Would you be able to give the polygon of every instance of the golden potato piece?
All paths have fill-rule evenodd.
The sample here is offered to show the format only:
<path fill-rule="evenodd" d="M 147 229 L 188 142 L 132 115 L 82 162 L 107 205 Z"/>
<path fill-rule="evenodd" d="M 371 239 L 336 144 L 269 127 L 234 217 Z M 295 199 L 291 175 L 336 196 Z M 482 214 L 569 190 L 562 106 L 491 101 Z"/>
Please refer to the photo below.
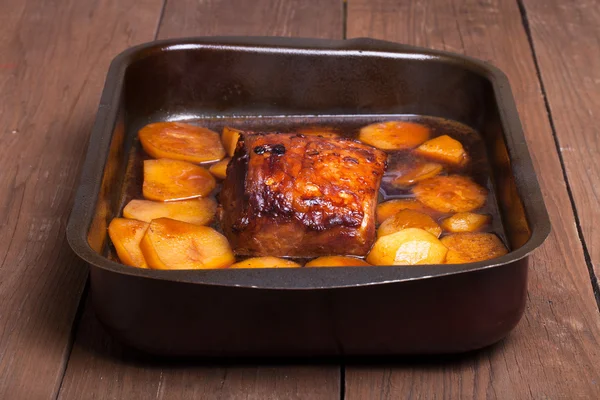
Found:
<path fill-rule="evenodd" d="M 426 231 L 418 228 L 409 228 L 384 236 L 378 238 L 366 259 L 366 261 L 374 265 L 405 265 L 428 264 L 436 264 L 443 263 L 446 257 L 447 249 L 440 241 L 437 237 Z"/>
<path fill-rule="evenodd" d="M 334 267 L 357 266 L 372 266 L 362 259 L 353 257 L 343 256 L 322 256 L 314 259 L 305 264 L 305 267 Z"/>
<path fill-rule="evenodd" d="M 239 137 L 242 132 L 241 130 L 236 129 L 229 127 L 224 127 L 221 139 L 224 147 L 228 156 L 231 157 L 233 156 L 236 148 Z"/>
<path fill-rule="evenodd" d="M 142 268 L 148 268 L 146 261 L 140 247 L 140 243 L 147 229 L 149 224 L 145 222 L 132 219 L 120 218 L 114 218 L 111 222 L 108 228 L 109 236 L 114 246 L 121 263 L 130 266 Z"/>
<path fill-rule="evenodd" d="M 399 211 L 407 209 L 418 211 L 431 215 L 432 213 L 436 213 L 436 211 L 429 208 L 422 203 L 416 199 L 412 198 L 407 198 L 405 199 L 397 199 L 391 200 L 384 202 L 378 204 L 376 210 L 376 215 L 377 223 L 380 224 L 384 222 L 387 219 L 398 213 Z"/>
<path fill-rule="evenodd" d="M 430 131 L 428 127 L 417 123 L 405 121 L 390 121 L 388 122 L 377 123 L 363 127 L 360 131 L 358 139 L 363 142 L 374 147 L 384 150 L 396 150 L 411 149 L 417 147 L 428 139 L 430 135 Z"/>
<path fill-rule="evenodd" d="M 461 143 L 447 135 L 443 135 L 427 141 L 414 150 L 415 154 L 442 162 L 457 166 L 462 166 L 468 162 L 468 156 Z"/>
<path fill-rule="evenodd" d="M 459 212 L 450 217 L 445 219 L 441 222 L 441 226 L 445 231 L 454 233 L 463 232 L 475 232 L 479 230 L 491 220 L 490 216 L 488 215 L 466 212 Z"/>
<path fill-rule="evenodd" d="M 420 182 L 413 188 L 413 192 L 418 200 L 427 206 L 437 211 L 449 213 L 471 211 L 482 207 L 485 203 L 488 191 L 469 178 L 457 175 L 452 175 L 448 176 L 439 176 L 427 179 Z"/>
<path fill-rule="evenodd" d="M 217 133 L 205 128 L 188 124 L 176 122 L 160 122 L 147 125 L 139 131 L 138 135 L 142 146 L 149 155 L 155 158 L 165 158 L 199 163 L 220 160 L 225 156 L 225 151 Z"/>
<path fill-rule="evenodd" d="M 225 179 L 227 171 L 227 167 L 231 158 L 226 158 L 210 166 L 209 170 L 216 178 L 221 179 Z"/>
<path fill-rule="evenodd" d="M 430 162 L 420 162 L 398 171 L 397 177 L 392 182 L 393 185 L 400 187 L 409 187 L 422 180 L 436 176 L 443 171 L 443 167 L 441 164 Z"/>
<path fill-rule="evenodd" d="M 181 270 L 192 269 L 212 269 L 225 268 L 235 262 L 235 257 L 226 238 L 221 234 L 212 228 L 166 218 L 160 218 L 152 221 L 142 239 L 140 246 L 149 267 L 155 269 Z"/>
<path fill-rule="evenodd" d="M 308 136 L 334 137 L 340 137 L 338 130 L 336 128 L 325 126 L 312 126 L 310 127 L 306 127 L 296 130 L 297 133 Z"/>
<path fill-rule="evenodd" d="M 199 225 L 208 225 L 214 220 L 217 208 L 217 202 L 212 198 L 199 198 L 197 199 L 185 200 L 173 202 L 158 202 L 146 200 L 132 200 L 123 208 L 123 217 L 135 219 L 142 221 L 149 222 L 155 219 L 162 218 L 168 218 Z"/>
<path fill-rule="evenodd" d="M 456 233 L 442 238 L 441 241 L 448 249 L 446 263 L 450 264 L 467 263 L 491 259 L 507 254 L 508 250 L 499 238 L 495 234 L 487 233 Z"/>
<path fill-rule="evenodd" d="M 298 268 L 302 266 L 297 263 L 283 258 L 265 256 L 267 257 L 259 257 L 251 258 L 235 263 L 228 268 L 235 269 L 245 269 L 268 268 Z"/>
<path fill-rule="evenodd" d="M 204 168 L 184 161 L 165 159 L 159 159 L 157 160 L 144 160 L 144 169 L 143 194 L 146 199 L 162 201 L 171 201 L 188 199 L 198 197 L 204 197 L 211 193 L 216 187 L 216 181 L 210 172 Z"/>
<path fill-rule="evenodd" d="M 380 237 L 394 233 L 407 228 L 419 228 L 427 231 L 437 237 L 441 236 L 442 229 L 431 216 L 415 210 L 406 209 L 400 211 L 393 216 L 385 220 L 380 226 L 377 231 L 377 236 Z"/>

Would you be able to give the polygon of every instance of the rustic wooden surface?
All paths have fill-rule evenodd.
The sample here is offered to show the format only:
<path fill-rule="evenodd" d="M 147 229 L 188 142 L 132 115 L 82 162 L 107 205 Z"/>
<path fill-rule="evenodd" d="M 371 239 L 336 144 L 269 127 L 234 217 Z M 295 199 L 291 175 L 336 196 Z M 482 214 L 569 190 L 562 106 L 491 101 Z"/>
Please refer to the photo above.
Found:
<path fill-rule="evenodd" d="M 600 155 L 600 139 L 597 120 L 600 116 L 600 1 L 578 0 L 567 2 L 556 0 L 523 0 L 523 10 L 527 17 L 528 25 L 554 131 L 560 151 L 572 196 L 577 208 L 578 225 L 590 256 L 589 267 L 595 269 L 596 277 L 600 274 L 600 232 L 598 226 L 600 222 L 600 188 L 598 184 L 600 180 L 600 164 L 597 160 Z"/>
<path fill-rule="evenodd" d="M 71 0 L 63 2 L 0 0 L 0 163 L 0 399 L 127 399 L 248 398 L 252 399 L 491 398 L 600 398 L 600 319 L 588 268 L 599 267 L 598 232 L 598 186 L 600 182 L 595 116 L 600 108 L 600 9 L 595 1 L 523 0 L 449 1 L 333 0 L 329 1 L 275 0 L 140 0 Z M 134 44 L 158 38 L 196 35 L 273 35 L 333 38 L 367 36 L 463 53 L 493 62 L 508 74 L 553 224 L 553 234 L 532 259 L 528 308 L 520 325 L 506 340 L 490 349 L 458 357 L 365 364 L 241 365 L 213 365 L 152 359 L 122 347 L 103 332 L 87 303 L 83 290 L 88 272 L 70 251 L 63 236 L 108 62 L 115 54 Z"/>

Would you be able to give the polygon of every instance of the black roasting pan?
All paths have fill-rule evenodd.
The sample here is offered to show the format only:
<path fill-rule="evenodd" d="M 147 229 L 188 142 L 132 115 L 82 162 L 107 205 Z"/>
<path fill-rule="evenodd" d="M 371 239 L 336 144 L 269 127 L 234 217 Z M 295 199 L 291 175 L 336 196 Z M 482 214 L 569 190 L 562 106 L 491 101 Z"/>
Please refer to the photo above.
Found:
<path fill-rule="evenodd" d="M 97 317 L 112 334 L 127 344 L 154 354 L 200 356 L 304 356 L 423 354 L 462 352 L 487 346 L 505 337 L 518 324 L 526 303 L 528 255 L 543 243 L 551 228 L 507 78 L 501 71 L 483 62 L 455 54 L 367 39 L 338 40 L 208 37 L 153 42 L 134 47 L 116 57 L 109 70 L 92 134 L 79 188 L 66 234 L 73 251 L 90 265 L 90 292 Z M 283 269 L 169 271 L 136 269 L 111 260 L 108 253 L 107 223 L 120 212 L 126 187 L 129 155 L 135 143 L 137 130 L 147 123 L 164 120 L 213 120 L 217 118 L 313 118 L 368 118 L 384 120 L 407 113 L 452 119 L 476 129 L 482 135 L 492 170 L 492 180 L 510 252 L 498 259 L 461 265 L 442 265 Z"/>

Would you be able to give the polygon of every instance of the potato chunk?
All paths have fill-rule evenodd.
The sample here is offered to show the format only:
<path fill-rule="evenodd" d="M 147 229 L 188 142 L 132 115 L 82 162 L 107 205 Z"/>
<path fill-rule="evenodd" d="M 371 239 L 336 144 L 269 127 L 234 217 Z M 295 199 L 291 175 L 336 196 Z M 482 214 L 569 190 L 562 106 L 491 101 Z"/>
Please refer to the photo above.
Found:
<path fill-rule="evenodd" d="M 155 219 L 162 218 L 168 218 L 199 225 L 208 225 L 214 220 L 217 208 L 217 202 L 212 198 L 199 198 L 197 199 L 185 200 L 173 202 L 158 202 L 146 200 L 132 200 L 127 204 L 123 210 L 123 217 L 136 219 L 141 221 L 150 222 Z"/>
<path fill-rule="evenodd" d="M 416 228 L 408 228 L 403 230 L 384 236 L 378 238 L 367 258 L 366 261 L 374 265 L 405 265 L 428 264 L 438 264 L 443 262 L 446 256 L 447 248 L 432 234 L 422 229 Z"/>
<path fill-rule="evenodd" d="M 132 219 L 120 218 L 114 218 L 111 222 L 108 228 L 109 236 L 114 246 L 121 263 L 130 266 L 142 268 L 148 268 L 146 261 L 140 247 L 140 243 L 147 229 L 149 224 L 145 222 Z"/>
<path fill-rule="evenodd" d="M 306 136 L 317 136 L 333 138 L 340 136 L 338 132 L 335 128 L 327 126 L 311 126 L 307 127 L 301 128 L 296 132 Z"/>
<path fill-rule="evenodd" d="M 451 175 L 449 176 L 439 176 L 421 181 L 413 188 L 413 192 L 418 200 L 427 206 L 441 212 L 465 212 L 474 210 L 483 206 L 485 202 L 488 193 L 486 189 L 482 187 L 469 178 L 457 175 Z"/>
<path fill-rule="evenodd" d="M 397 176 L 393 179 L 392 184 L 398 187 L 409 187 L 422 180 L 436 176 L 443 170 L 443 166 L 441 164 L 430 162 L 420 162 L 403 169 L 399 170 Z"/>
<path fill-rule="evenodd" d="M 378 229 L 377 233 L 378 237 L 385 236 L 407 228 L 419 228 L 427 231 L 437 237 L 441 235 L 442 231 L 441 227 L 428 215 L 414 210 L 406 209 L 400 211 L 396 214 L 383 222 Z"/>
<path fill-rule="evenodd" d="M 487 233 L 456 233 L 442 238 L 441 241 L 448 249 L 446 263 L 450 264 L 467 263 L 491 259 L 507 254 L 508 250 L 499 238 L 495 234 Z"/>
<path fill-rule="evenodd" d="M 216 186 L 216 181 L 209 171 L 202 167 L 184 161 L 165 159 L 160 159 L 156 160 L 144 160 L 144 170 L 143 193 L 144 197 L 151 200 L 166 201 L 171 201 L 188 199 L 198 197 L 206 197 Z"/>
<path fill-rule="evenodd" d="M 480 214 L 468 212 L 460 212 L 462 213 L 457 213 L 450 217 L 443 220 L 441 223 L 442 228 L 446 231 L 455 233 L 462 232 L 473 232 L 477 231 L 487 224 L 491 219 L 489 215 Z"/>
<path fill-rule="evenodd" d="M 335 267 L 358 266 L 372 266 L 362 259 L 353 257 L 343 256 L 322 256 L 314 259 L 305 264 L 305 267 Z"/>
<path fill-rule="evenodd" d="M 226 238 L 214 229 L 205 226 L 201 226 L 166 218 L 159 218 L 151 222 L 140 244 L 144 256 L 150 268 L 157 269 L 179 270 L 194 269 L 212 269 L 225 268 L 235 262 L 235 257 Z"/>
<path fill-rule="evenodd" d="M 457 166 L 462 166 L 468 162 L 468 156 L 461 143 L 447 135 L 443 135 L 427 141 L 414 150 L 415 154 L 449 164 Z"/>
<path fill-rule="evenodd" d="M 147 125 L 139 131 L 138 135 L 142 146 L 149 155 L 155 158 L 166 158 L 197 163 L 214 161 L 222 159 L 225 155 L 225 151 L 217 133 L 205 128 L 188 124 L 176 122 L 160 122 Z"/>
<path fill-rule="evenodd" d="M 210 166 L 209 170 L 216 178 L 221 179 L 225 179 L 227 171 L 227 167 L 231 158 L 226 158 Z"/>
<path fill-rule="evenodd" d="M 382 150 L 396 150 L 411 149 L 417 147 L 428 139 L 430 135 L 429 128 L 418 123 L 403 121 L 389 121 L 387 122 L 377 123 L 363 127 L 360 131 L 358 139 L 367 144 Z"/>
<path fill-rule="evenodd" d="M 376 210 L 376 215 L 377 223 L 380 224 L 384 222 L 387 219 L 393 216 L 402 210 L 408 209 L 422 212 L 431 215 L 431 213 L 436 213 L 436 211 L 429 208 L 416 199 L 408 198 L 406 199 L 397 199 L 391 200 L 378 204 Z"/>
<path fill-rule="evenodd" d="M 265 257 L 259 257 L 249 258 L 240 262 L 238 262 L 230 266 L 229 268 L 234 269 L 245 269 L 268 268 L 297 268 L 302 267 L 297 263 L 286 259 L 275 257 L 267 256 Z"/>
<path fill-rule="evenodd" d="M 231 157 L 234 155 L 238 140 L 242 131 L 229 127 L 224 127 L 221 139 L 224 147 L 228 156 Z"/>

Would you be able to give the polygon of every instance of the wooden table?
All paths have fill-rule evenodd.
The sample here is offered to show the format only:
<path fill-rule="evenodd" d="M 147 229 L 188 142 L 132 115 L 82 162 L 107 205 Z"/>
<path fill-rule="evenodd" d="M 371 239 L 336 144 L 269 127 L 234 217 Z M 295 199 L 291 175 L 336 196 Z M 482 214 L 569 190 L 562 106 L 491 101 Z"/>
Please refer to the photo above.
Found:
<path fill-rule="evenodd" d="M 597 276 L 600 272 L 600 164 L 596 160 L 599 154 L 600 82 L 600 2 L 596 0 L 403 0 L 252 0 L 0 0 L 0 399 L 192 399 L 233 398 L 262 399 L 369 399 L 440 398 L 557 399 L 600 398 L 600 320 Z M 155 39 L 204 35 L 271 35 L 334 38 L 372 37 L 466 54 L 494 63 L 509 76 L 554 229 L 544 246 L 534 254 L 530 271 L 529 300 L 523 320 L 507 339 L 489 349 L 458 357 L 363 364 L 347 362 L 261 365 L 247 363 L 239 365 L 157 360 L 135 354 L 112 340 L 99 326 L 86 299 L 87 268 L 69 250 L 64 232 L 109 60 L 127 47 Z"/>

